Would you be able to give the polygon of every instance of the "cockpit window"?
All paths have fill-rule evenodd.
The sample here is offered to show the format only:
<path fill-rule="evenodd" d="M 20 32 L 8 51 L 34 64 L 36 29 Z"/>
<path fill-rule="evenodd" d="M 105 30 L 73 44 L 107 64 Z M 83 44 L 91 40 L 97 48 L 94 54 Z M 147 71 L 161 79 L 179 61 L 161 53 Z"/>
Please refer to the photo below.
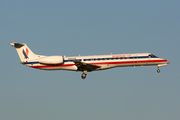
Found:
<path fill-rule="evenodd" d="M 158 57 L 152 54 L 149 54 L 149 58 L 158 58 Z"/>

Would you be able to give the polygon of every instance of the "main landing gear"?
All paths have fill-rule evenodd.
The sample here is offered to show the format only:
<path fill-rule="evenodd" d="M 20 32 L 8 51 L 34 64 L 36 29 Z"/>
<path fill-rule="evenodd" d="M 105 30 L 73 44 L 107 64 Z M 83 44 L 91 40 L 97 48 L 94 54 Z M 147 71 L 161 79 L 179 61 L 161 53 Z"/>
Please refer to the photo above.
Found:
<path fill-rule="evenodd" d="M 83 78 L 81 79 L 85 79 L 87 74 L 87 70 L 85 72 L 84 70 L 81 77 Z"/>

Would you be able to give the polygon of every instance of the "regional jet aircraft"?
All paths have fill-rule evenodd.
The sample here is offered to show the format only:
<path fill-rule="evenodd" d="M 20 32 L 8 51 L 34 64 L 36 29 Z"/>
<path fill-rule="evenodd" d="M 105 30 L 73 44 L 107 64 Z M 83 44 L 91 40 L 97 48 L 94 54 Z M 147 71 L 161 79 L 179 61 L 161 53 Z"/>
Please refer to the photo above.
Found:
<path fill-rule="evenodd" d="M 102 70 L 108 69 L 116 67 L 138 66 L 142 66 L 157 65 L 157 71 L 159 74 L 160 70 L 159 67 L 161 66 L 165 66 L 170 63 L 170 62 L 162 58 L 160 58 L 150 53 L 145 53 L 125 54 L 119 54 L 103 55 L 83 56 L 76 56 L 68 57 L 59 55 L 57 56 L 47 56 L 37 55 L 32 52 L 26 44 L 18 43 L 10 43 L 10 45 L 14 46 L 16 49 L 21 61 L 20 63 L 30 67 L 45 70 L 64 70 L 77 71 L 81 71 L 83 72 L 81 77 L 84 79 L 86 78 L 87 72 Z"/>

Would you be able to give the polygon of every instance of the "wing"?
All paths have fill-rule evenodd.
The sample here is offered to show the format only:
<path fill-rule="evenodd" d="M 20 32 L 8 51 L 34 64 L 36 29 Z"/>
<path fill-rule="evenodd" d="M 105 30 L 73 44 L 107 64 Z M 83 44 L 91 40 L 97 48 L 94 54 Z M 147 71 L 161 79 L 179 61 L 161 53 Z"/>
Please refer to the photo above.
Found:
<path fill-rule="evenodd" d="M 100 68 L 100 66 L 95 65 L 82 62 L 78 61 L 73 61 L 78 68 L 78 71 L 84 71 L 82 70 L 92 71 L 96 69 Z"/>

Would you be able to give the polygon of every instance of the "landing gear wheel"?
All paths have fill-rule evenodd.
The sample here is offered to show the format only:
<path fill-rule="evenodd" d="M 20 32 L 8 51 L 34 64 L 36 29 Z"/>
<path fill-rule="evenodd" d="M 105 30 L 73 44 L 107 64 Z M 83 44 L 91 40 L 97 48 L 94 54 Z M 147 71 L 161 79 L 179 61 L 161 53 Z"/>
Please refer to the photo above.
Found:
<path fill-rule="evenodd" d="M 87 74 L 87 70 L 84 70 L 81 77 L 83 78 L 81 79 L 85 79 Z"/>
<path fill-rule="evenodd" d="M 157 71 L 159 74 L 160 70 L 160 69 L 158 69 Z"/>
<path fill-rule="evenodd" d="M 86 78 L 86 74 L 83 73 L 81 77 L 83 78 L 81 79 L 85 79 Z"/>

